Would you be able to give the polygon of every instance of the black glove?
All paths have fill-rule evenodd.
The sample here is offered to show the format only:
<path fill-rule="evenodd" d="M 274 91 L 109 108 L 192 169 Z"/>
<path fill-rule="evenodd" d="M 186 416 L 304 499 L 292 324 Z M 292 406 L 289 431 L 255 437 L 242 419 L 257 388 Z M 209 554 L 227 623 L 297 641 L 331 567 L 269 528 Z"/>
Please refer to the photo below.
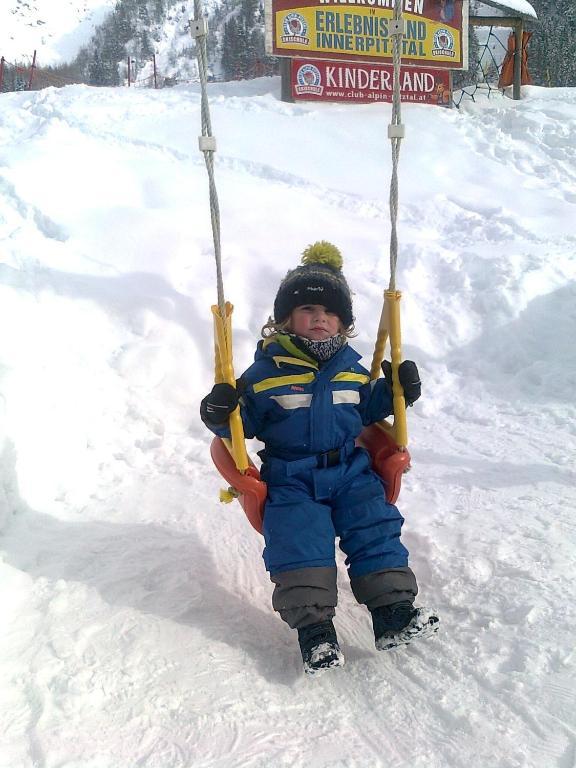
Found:
<path fill-rule="evenodd" d="M 237 407 L 240 395 L 238 391 L 232 385 L 225 383 L 215 384 L 211 392 L 202 401 L 200 407 L 200 414 L 201 418 L 204 423 L 220 425 L 225 423 L 229 418 L 230 415 Z"/>
<path fill-rule="evenodd" d="M 410 406 L 420 398 L 421 394 L 421 383 L 417 366 L 412 360 L 405 360 L 398 366 L 398 374 L 399 380 L 404 392 L 405 403 Z M 381 364 L 385 379 L 392 388 L 392 366 L 390 361 L 384 360 Z"/>

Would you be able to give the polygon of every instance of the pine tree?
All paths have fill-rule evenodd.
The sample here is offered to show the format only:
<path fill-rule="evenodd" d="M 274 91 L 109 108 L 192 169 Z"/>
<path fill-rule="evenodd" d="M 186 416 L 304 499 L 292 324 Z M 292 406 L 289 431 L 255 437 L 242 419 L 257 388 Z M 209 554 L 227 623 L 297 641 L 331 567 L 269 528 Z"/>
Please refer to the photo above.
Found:
<path fill-rule="evenodd" d="M 119 65 L 124 63 L 128 55 L 142 62 L 149 61 L 155 52 L 150 33 L 153 26 L 147 0 L 117 0 L 114 10 L 97 30 L 89 44 L 80 53 L 76 60 L 84 69 L 88 82 L 98 85 L 116 85 L 120 84 Z M 165 0 L 150 0 L 153 14 L 159 14 L 165 10 Z"/>
<path fill-rule="evenodd" d="M 234 9 L 231 16 L 224 26 L 221 64 L 225 79 L 235 79 L 256 77 L 274 71 L 276 65 L 274 60 L 265 54 L 264 22 L 263 7 L 260 0 L 234 0 L 233 4 L 224 2 L 223 6 Z"/>
<path fill-rule="evenodd" d="M 252 30 L 256 21 L 256 15 L 259 5 L 258 0 L 241 0 L 241 6 L 242 10 L 241 14 L 244 25 L 247 30 Z"/>
<path fill-rule="evenodd" d="M 530 24 L 529 28 L 533 33 L 528 52 L 528 66 L 535 84 L 550 87 L 576 87 L 576 10 L 573 0 L 532 0 L 532 4 L 538 16 L 538 21 Z"/>
<path fill-rule="evenodd" d="M 247 79 L 249 75 L 250 67 L 249 38 L 249 33 L 244 22 L 243 18 L 237 26 L 237 42 L 236 65 L 236 70 L 237 72 L 236 79 Z"/>
<path fill-rule="evenodd" d="M 460 89 L 477 82 L 478 76 L 478 71 L 480 67 L 480 58 L 481 54 L 480 47 L 475 27 L 470 24 L 468 34 L 468 69 L 455 71 L 453 74 L 453 89 Z"/>
<path fill-rule="evenodd" d="M 159 23 L 164 20 L 165 8 L 165 4 L 164 0 L 154 0 L 152 8 L 153 17 L 156 22 Z"/>
<path fill-rule="evenodd" d="M 238 77 L 238 53 L 239 47 L 238 28 L 235 17 L 232 17 L 225 23 L 222 46 L 222 56 L 221 63 L 225 79 L 230 80 Z"/>
<path fill-rule="evenodd" d="M 139 34 L 140 52 L 140 59 L 143 61 L 147 61 L 151 59 L 154 54 L 154 47 L 147 29 L 143 29 Z"/>
<path fill-rule="evenodd" d="M 88 81 L 90 85 L 101 86 L 108 85 L 106 78 L 106 67 L 100 56 L 99 52 L 95 51 L 88 64 Z"/>

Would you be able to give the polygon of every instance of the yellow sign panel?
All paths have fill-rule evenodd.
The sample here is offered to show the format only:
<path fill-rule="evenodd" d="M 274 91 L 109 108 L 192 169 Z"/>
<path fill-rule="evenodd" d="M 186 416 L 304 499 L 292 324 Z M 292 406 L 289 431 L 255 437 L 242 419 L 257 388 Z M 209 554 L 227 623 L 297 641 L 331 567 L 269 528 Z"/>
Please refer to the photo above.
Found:
<path fill-rule="evenodd" d="M 273 55 L 297 57 L 308 56 L 369 61 L 388 61 L 392 58 L 393 38 L 389 30 L 394 10 L 363 3 L 359 0 L 352 4 L 340 5 L 324 0 L 275 0 L 269 0 L 267 7 L 267 50 Z M 451 18 L 443 16 L 439 3 L 427 1 L 428 8 L 421 2 L 422 13 L 403 13 L 405 27 L 402 42 L 403 64 L 426 64 L 441 68 L 460 69 L 467 67 L 467 2 L 454 3 Z"/>

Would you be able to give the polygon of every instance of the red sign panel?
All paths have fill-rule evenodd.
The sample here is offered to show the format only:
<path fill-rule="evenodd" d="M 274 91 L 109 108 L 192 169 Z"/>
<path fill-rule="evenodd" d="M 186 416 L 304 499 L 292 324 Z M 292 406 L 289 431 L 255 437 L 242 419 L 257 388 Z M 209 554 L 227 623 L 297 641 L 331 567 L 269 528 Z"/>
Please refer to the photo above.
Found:
<path fill-rule="evenodd" d="M 279 56 L 391 63 L 393 51 L 393 0 L 265 0 L 266 49 L 269 54 Z M 468 22 L 469 0 L 403 0 L 404 33 L 402 39 L 402 64 L 451 69 L 465 69 L 468 65 Z"/>
<path fill-rule="evenodd" d="M 313 59 L 294 59 L 291 63 L 291 90 L 294 100 L 306 100 L 361 103 L 370 103 L 381 101 L 391 102 L 393 93 L 393 69 L 392 65 L 362 64 L 354 62 L 317 60 Z M 400 75 L 401 101 L 450 106 L 451 99 L 450 75 L 448 71 L 417 67 L 402 67 Z"/>

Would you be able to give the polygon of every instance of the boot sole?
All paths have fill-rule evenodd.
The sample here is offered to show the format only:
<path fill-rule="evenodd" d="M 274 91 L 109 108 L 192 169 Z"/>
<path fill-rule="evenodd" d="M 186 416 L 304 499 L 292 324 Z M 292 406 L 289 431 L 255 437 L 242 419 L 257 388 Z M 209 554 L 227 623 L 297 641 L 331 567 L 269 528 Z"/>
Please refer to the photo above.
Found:
<path fill-rule="evenodd" d="M 325 656 L 320 655 L 320 657 L 317 662 L 323 666 L 314 666 L 309 663 L 304 662 L 304 671 L 307 676 L 316 676 L 331 669 L 344 666 L 345 662 L 344 655 L 339 649 L 335 656 L 332 647 L 329 652 L 325 652 Z"/>
<path fill-rule="evenodd" d="M 390 650 L 403 645 L 408 645 L 414 640 L 427 638 L 435 634 L 439 628 L 439 618 L 435 612 L 422 609 L 418 609 L 416 617 L 410 622 L 408 626 L 396 634 L 389 636 L 385 635 L 379 638 L 375 642 L 375 646 L 378 651 L 383 651 Z"/>

